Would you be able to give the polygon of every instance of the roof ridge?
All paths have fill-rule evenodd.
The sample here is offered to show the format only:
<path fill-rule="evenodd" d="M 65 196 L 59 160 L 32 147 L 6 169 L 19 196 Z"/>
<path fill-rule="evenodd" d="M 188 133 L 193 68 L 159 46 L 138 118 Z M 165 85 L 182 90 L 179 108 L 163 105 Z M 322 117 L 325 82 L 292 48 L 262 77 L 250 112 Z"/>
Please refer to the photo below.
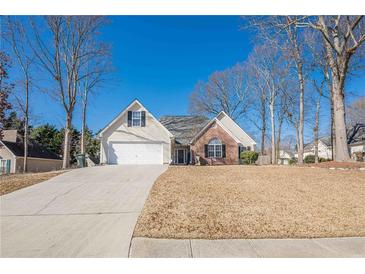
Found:
<path fill-rule="evenodd" d="M 166 117 L 200 117 L 208 119 L 210 118 L 205 117 L 207 116 L 201 115 L 163 115 L 159 118 Z"/>

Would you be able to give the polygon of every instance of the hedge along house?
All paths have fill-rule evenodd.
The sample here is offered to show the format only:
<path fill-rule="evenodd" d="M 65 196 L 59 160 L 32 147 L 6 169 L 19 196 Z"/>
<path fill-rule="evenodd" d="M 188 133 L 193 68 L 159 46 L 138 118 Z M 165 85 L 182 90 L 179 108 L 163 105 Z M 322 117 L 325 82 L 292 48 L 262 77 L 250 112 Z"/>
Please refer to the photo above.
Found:
<path fill-rule="evenodd" d="M 222 164 L 239 164 L 239 153 L 244 150 L 255 150 L 256 142 L 249 136 L 226 114 L 222 112 L 210 120 L 202 116 L 163 116 L 159 121 L 137 100 L 135 100 L 129 105 L 110 123 L 98 134 L 101 141 L 101 145 L 100 162 L 106 164 Z"/>
<path fill-rule="evenodd" d="M 17 134 L 17 130 L 4 130 L 4 134 L 3 138 L 0 142 L 0 173 L 14 173 L 23 171 L 24 151 L 24 145 L 22 137 Z M 43 172 L 55 170 L 58 170 L 62 168 L 62 160 L 60 156 L 31 140 L 29 140 L 28 145 L 27 170 L 29 172 Z"/>

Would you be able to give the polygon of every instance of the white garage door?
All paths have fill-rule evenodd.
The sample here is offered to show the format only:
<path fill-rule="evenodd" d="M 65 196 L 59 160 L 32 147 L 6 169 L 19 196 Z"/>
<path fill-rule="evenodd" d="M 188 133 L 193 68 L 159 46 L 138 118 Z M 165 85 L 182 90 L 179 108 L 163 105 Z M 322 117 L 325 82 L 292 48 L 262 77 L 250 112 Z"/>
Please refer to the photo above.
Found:
<path fill-rule="evenodd" d="M 112 164 L 163 164 L 163 148 L 162 144 L 150 143 L 110 143 L 109 146 L 109 163 Z"/>

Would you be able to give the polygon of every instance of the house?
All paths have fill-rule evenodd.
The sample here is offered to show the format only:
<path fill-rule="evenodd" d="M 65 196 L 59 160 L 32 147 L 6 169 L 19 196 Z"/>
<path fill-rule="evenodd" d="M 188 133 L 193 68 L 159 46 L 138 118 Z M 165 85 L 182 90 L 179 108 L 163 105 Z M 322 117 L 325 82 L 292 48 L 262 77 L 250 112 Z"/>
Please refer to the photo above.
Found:
<path fill-rule="evenodd" d="M 350 154 L 353 155 L 354 153 L 361 152 L 365 153 L 365 140 L 361 141 L 359 141 L 353 142 L 349 144 Z"/>
<path fill-rule="evenodd" d="M 318 141 L 318 157 L 321 158 L 328 159 L 332 159 L 332 150 L 331 141 L 330 137 L 320 137 Z M 303 156 L 304 158 L 309 155 L 314 155 L 315 153 L 315 147 L 314 142 L 310 142 L 312 143 L 306 144 L 304 146 L 304 151 Z M 298 158 L 298 154 L 296 152 L 295 157 Z"/>
<path fill-rule="evenodd" d="M 138 100 L 134 100 L 131 104 L 126 107 L 120 114 L 99 133 L 99 137 L 101 141 L 100 162 L 106 164 L 220 164 L 239 164 L 239 151 L 246 150 L 255 150 L 256 142 L 248 135 L 226 114 L 222 112 L 210 120 L 202 116 L 164 116 L 158 121 Z"/>
<path fill-rule="evenodd" d="M 350 154 L 354 159 L 355 154 L 361 153 L 365 153 L 365 124 L 361 124 L 359 123 L 350 128 L 348 132 L 348 142 Z"/>
<path fill-rule="evenodd" d="M 23 171 L 24 150 L 24 146 L 23 139 L 17 134 L 17 130 L 3 130 L 3 137 L 0 143 L 0 169 L 7 172 L 14 173 Z M 35 142 L 30 140 L 28 146 L 27 169 L 28 172 L 42 172 L 61 169 L 62 167 L 62 159 L 56 154 L 48 150 Z"/>
<path fill-rule="evenodd" d="M 294 158 L 294 154 L 288 150 L 279 150 L 278 164 L 284 165 L 288 165 L 290 164 L 290 160 Z"/>

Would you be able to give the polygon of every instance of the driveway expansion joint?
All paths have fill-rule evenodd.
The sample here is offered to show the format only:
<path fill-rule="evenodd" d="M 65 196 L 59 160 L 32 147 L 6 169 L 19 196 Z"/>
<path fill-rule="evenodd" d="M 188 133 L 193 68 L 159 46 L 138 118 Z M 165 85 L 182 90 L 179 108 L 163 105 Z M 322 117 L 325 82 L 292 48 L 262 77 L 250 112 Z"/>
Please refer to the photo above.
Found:
<path fill-rule="evenodd" d="M 38 215 L 49 206 L 60 197 L 64 196 L 68 194 L 74 190 L 86 184 L 87 183 L 83 183 L 83 184 L 78 185 L 70 189 L 63 193 L 59 194 L 54 197 L 44 205 L 41 209 L 37 211 L 34 215 Z"/>

